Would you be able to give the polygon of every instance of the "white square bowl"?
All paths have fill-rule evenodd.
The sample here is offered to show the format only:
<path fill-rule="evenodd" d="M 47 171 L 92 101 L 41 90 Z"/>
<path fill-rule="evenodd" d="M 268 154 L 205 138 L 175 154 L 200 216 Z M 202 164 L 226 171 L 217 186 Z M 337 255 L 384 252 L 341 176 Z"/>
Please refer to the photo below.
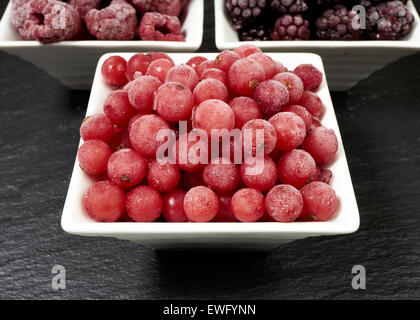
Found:
<path fill-rule="evenodd" d="M 46 45 L 36 41 L 26 41 L 22 40 L 14 28 L 11 23 L 11 3 L 9 3 L 0 22 L 0 50 L 16 55 L 27 61 L 31 62 L 62 82 L 65 85 L 73 89 L 90 89 L 92 84 L 93 76 L 98 59 L 105 53 L 114 51 L 125 52 L 155 51 L 172 52 L 194 52 L 199 48 L 202 42 L 203 33 L 204 11 L 204 0 L 191 0 L 184 13 L 182 30 L 186 35 L 186 42 L 160 41 L 143 41 L 139 40 L 127 41 L 102 41 L 98 40 L 66 41 Z"/>
<path fill-rule="evenodd" d="M 319 54 L 323 60 L 328 78 L 330 90 L 347 90 L 353 86 L 362 79 L 367 77 L 374 71 L 399 58 L 413 53 L 420 50 L 420 21 L 419 16 L 411 0 L 407 5 L 414 16 L 415 21 L 411 33 L 401 40 L 393 41 L 378 41 L 374 40 L 354 41 L 330 41 L 326 40 L 290 41 L 240 41 L 236 32 L 232 27 L 225 12 L 224 0 L 214 0 L 215 10 L 215 39 L 217 48 L 221 50 L 228 49 L 233 49 L 242 44 L 252 44 L 256 45 L 265 51 L 284 52 L 311 52 Z"/>
<path fill-rule="evenodd" d="M 317 54 L 299 53 L 268 53 L 271 57 L 280 61 L 288 68 L 293 68 L 302 63 L 311 63 L 322 71 L 324 75 L 323 81 L 317 92 L 324 104 L 326 111 L 321 123 L 335 131 L 338 139 L 338 152 L 329 166 L 335 177 L 332 184 L 340 201 L 340 207 L 332 220 L 325 222 L 293 222 L 289 223 L 269 222 L 245 223 L 173 223 L 159 222 L 145 223 L 127 222 L 105 223 L 95 222 L 83 211 L 81 203 L 82 195 L 94 181 L 82 171 L 76 159 L 62 216 L 61 224 L 63 229 L 68 233 L 87 236 L 99 236 L 112 237 L 135 242 L 158 249 L 174 249 L 197 248 L 255 250 L 266 250 L 274 248 L 286 242 L 311 236 L 342 234 L 355 232 L 359 226 L 359 214 L 345 153 L 327 84 L 321 58 Z M 94 79 L 86 115 L 103 112 L 102 108 L 104 101 L 111 90 L 103 81 L 100 68 L 105 59 L 113 54 L 106 54 L 100 58 Z M 170 55 L 176 63 L 184 63 L 195 55 L 186 53 L 175 53 Z M 213 60 L 218 53 L 199 53 L 205 57 Z M 117 53 L 127 59 L 133 54 L 127 53 Z"/>

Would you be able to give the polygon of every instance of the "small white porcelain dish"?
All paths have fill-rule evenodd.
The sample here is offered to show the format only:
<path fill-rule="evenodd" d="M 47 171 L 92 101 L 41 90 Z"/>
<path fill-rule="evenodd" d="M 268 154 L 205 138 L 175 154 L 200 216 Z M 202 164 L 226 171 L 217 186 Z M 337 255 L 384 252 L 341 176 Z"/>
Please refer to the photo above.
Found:
<path fill-rule="evenodd" d="M 339 146 L 337 154 L 329 166 L 335 177 L 331 184 L 340 200 L 340 208 L 331 221 L 325 222 L 303 222 L 281 223 L 264 222 L 252 223 L 167 223 L 163 222 L 143 223 L 128 222 L 106 223 L 94 222 L 82 209 L 81 200 L 83 194 L 93 182 L 81 169 L 76 159 L 62 216 L 61 225 L 66 232 L 77 235 L 114 237 L 119 239 L 128 240 L 158 249 L 172 249 L 199 248 L 245 250 L 266 250 L 274 248 L 285 242 L 313 236 L 354 233 L 359 227 L 359 214 L 351 179 L 338 125 L 329 92 L 321 58 L 317 55 L 305 53 L 269 53 L 271 57 L 280 61 L 289 68 L 293 68 L 302 63 L 311 63 L 324 73 L 324 79 L 317 93 L 323 101 L 326 111 L 322 122 L 325 126 L 333 129 L 338 137 Z M 100 68 L 104 60 L 112 54 L 105 54 L 99 61 L 96 71 L 86 115 L 103 112 L 102 108 L 104 101 L 111 90 L 103 81 Z M 176 63 L 184 63 L 196 54 L 175 53 L 170 55 Z M 213 60 L 218 53 L 199 54 Z M 132 53 L 117 53 L 128 60 Z"/>
<path fill-rule="evenodd" d="M 251 43 L 259 47 L 267 52 L 271 51 L 278 52 L 312 52 L 318 54 L 322 57 L 328 78 L 329 86 L 330 90 L 347 90 L 353 86 L 362 79 L 367 77 L 374 71 L 399 58 L 413 53 L 420 50 L 420 21 L 419 16 L 412 2 L 408 2 L 407 6 L 413 14 L 415 19 L 413 29 L 409 35 L 402 39 L 397 41 L 319 41 L 315 40 L 301 41 L 254 41 L 250 42 L 246 41 L 240 41 L 236 32 L 231 26 L 225 11 L 224 4 L 225 0 L 215 0 L 215 37 L 216 45 L 219 50 L 232 49 L 242 44 Z"/>
<path fill-rule="evenodd" d="M 204 0 L 191 0 L 184 14 L 182 29 L 186 36 L 186 42 L 156 41 L 101 41 L 97 40 L 71 41 L 64 41 L 47 45 L 39 43 L 38 41 L 23 41 L 16 32 L 11 23 L 11 3 L 9 3 L 0 22 L 0 50 L 16 55 L 27 61 L 31 62 L 62 82 L 65 85 L 73 89 L 90 89 L 92 84 L 93 76 L 98 59 L 105 53 L 114 51 L 125 52 L 155 51 L 174 52 L 194 52 L 200 47 L 202 40 L 203 32 L 204 10 Z"/>

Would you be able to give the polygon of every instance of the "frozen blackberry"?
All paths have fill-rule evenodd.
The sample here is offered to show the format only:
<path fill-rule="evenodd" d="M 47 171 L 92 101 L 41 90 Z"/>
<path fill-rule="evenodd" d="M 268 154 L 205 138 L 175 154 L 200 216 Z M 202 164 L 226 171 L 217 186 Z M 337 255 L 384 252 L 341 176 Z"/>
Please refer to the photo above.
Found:
<path fill-rule="evenodd" d="M 257 40 L 263 41 L 270 40 L 270 36 L 271 30 L 266 26 L 262 25 L 259 25 L 255 26 L 246 28 L 241 31 L 239 36 L 241 41 L 253 41 Z"/>
<path fill-rule="evenodd" d="M 306 4 L 305 0 L 271 0 L 270 6 L 273 11 L 277 11 L 281 13 L 300 13 L 305 11 L 308 9 L 308 5 Z"/>
<path fill-rule="evenodd" d="M 350 1 L 348 0 L 344 0 L 346 1 L 340 0 L 315 0 L 315 1 L 318 5 L 325 6 L 331 6 L 335 4 L 342 4 Z"/>
<path fill-rule="evenodd" d="M 386 1 L 382 0 L 359 0 L 358 3 L 359 3 L 367 9 L 373 6 Z M 400 0 L 402 3 L 406 5 L 407 4 L 407 0 Z"/>
<path fill-rule="evenodd" d="M 390 2 L 379 3 L 378 5 L 370 7 L 367 12 L 366 27 L 369 38 L 375 40 L 397 40 L 407 35 L 412 29 L 414 18 L 412 14 L 406 6 L 401 1 L 388 1 Z"/>
<path fill-rule="evenodd" d="M 315 25 L 316 27 L 316 34 L 319 39 L 326 40 L 360 40 L 362 37 L 362 29 L 359 28 L 359 17 L 355 11 L 349 10 L 345 7 L 341 5 L 335 5 L 333 8 L 325 10 L 322 14 L 316 21 Z"/>
<path fill-rule="evenodd" d="M 310 34 L 310 25 L 307 20 L 303 19 L 302 15 L 298 14 L 285 14 L 276 20 L 273 30 L 271 33 L 271 40 L 309 40 Z"/>
<path fill-rule="evenodd" d="M 263 16 L 267 8 L 267 0 L 226 0 L 225 6 L 228 14 L 230 17 L 232 25 L 235 30 L 240 30 L 245 27 L 249 26 Z"/>

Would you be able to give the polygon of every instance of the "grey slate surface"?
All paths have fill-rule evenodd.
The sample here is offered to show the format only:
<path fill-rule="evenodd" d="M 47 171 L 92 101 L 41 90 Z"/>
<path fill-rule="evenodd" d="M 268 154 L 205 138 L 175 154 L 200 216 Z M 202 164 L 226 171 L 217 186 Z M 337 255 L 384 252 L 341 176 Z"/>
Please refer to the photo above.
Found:
<path fill-rule="evenodd" d="M 155 252 L 135 244 L 112 239 L 79 237 L 66 234 L 60 227 L 60 218 L 77 149 L 79 125 L 84 115 L 89 92 L 70 90 L 32 65 L 0 51 L 0 299 L 163 299 L 186 298 L 252 299 L 256 298 L 279 299 L 291 298 L 306 299 L 383 299 L 420 298 L 420 98 L 419 87 L 420 53 L 389 65 L 361 82 L 347 93 L 336 92 L 332 94 L 350 167 L 361 216 L 360 230 L 353 235 L 312 238 L 296 241 L 271 252 L 261 253 Z M 214 51 L 212 1 L 206 1 L 205 37 L 201 51 Z M 351 286 L 351 267 L 357 264 L 365 265 L 367 273 L 367 289 L 355 291 Z M 66 267 L 67 289 L 56 292 L 51 287 L 51 269 L 56 263 Z M 6 6 L 2 0 L 0 13 Z"/>

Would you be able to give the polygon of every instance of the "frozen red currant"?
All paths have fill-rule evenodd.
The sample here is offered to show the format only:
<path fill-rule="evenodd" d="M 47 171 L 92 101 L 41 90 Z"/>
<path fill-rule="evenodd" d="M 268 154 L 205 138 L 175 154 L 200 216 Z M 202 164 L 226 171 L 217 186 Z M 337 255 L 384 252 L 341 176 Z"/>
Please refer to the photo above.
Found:
<path fill-rule="evenodd" d="M 235 126 L 235 118 L 234 114 L 232 110 L 228 104 L 220 100 L 211 99 L 203 102 L 194 109 L 192 115 L 193 127 L 202 129 L 206 131 L 210 137 L 212 129 L 219 130 L 226 129 L 228 134 Z"/>
<path fill-rule="evenodd" d="M 320 85 L 322 81 L 322 73 L 315 67 L 311 64 L 301 64 L 295 68 L 294 73 L 300 77 L 303 83 L 305 91 L 306 90 L 313 91 L 317 89 Z"/>
<path fill-rule="evenodd" d="M 259 63 L 254 60 L 248 59 L 241 59 L 233 63 L 228 72 L 228 79 L 229 85 L 234 92 L 239 95 L 247 96 L 251 96 L 254 92 L 258 85 L 265 80 L 265 72 L 263 66 Z"/>
<path fill-rule="evenodd" d="M 105 115 L 101 114 L 95 114 L 90 116 L 89 116 L 84 119 L 80 128 L 80 135 L 84 141 L 95 139 L 101 140 L 108 143 L 110 139 L 114 133 L 114 128 L 111 122 Z"/>
<path fill-rule="evenodd" d="M 277 137 L 276 131 L 274 127 L 267 121 L 262 119 L 255 119 L 247 122 L 242 128 L 242 142 L 244 149 L 245 154 L 250 155 L 256 155 L 259 153 L 267 155 L 273 151 L 276 145 Z"/>
<path fill-rule="evenodd" d="M 232 191 L 238 184 L 240 179 L 240 175 L 239 170 L 236 165 L 227 159 L 219 158 L 214 158 L 209 164 L 204 167 L 203 172 L 203 179 L 206 185 L 210 186 L 214 190 L 218 193 L 226 193 Z"/>
<path fill-rule="evenodd" d="M 183 188 L 187 190 L 197 186 L 204 185 L 204 183 L 202 173 L 202 169 L 198 171 L 189 172 L 187 171 L 183 172 L 181 183 Z"/>
<path fill-rule="evenodd" d="M 282 111 L 287 112 L 291 112 L 299 116 L 304 121 L 307 133 L 311 128 L 312 124 L 312 116 L 305 108 L 298 105 L 290 105 L 282 109 Z"/>
<path fill-rule="evenodd" d="M 106 99 L 104 103 L 103 108 L 105 115 L 110 119 L 112 123 L 118 126 L 118 128 L 123 129 L 127 128 L 128 124 L 130 120 L 136 113 L 136 111 L 131 104 L 127 92 L 122 90 L 118 90 L 110 93 Z"/>
<path fill-rule="evenodd" d="M 127 82 L 126 73 L 126 69 L 127 63 L 125 59 L 120 56 L 115 55 L 108 58 L 103 63 L 101 68 L 101 72 L 105 82 L 109 85 L 115 87 L 119 87 L 125 85 Z"/>
<path fill-rule="evenodd" d="M 132 149 L 121 149 L 112 154 L 108 162 L 107 169 L 107 173 L 110 180 L 114 183 L 122 187 L 126 187 L 127 188 L 132 187 L 138 184 L 142 181 L 146 174 L 147 166 L 145 159 Z"/>
<path fill-rule="evenodd" d="M 208 78 L 215 79 L 221 81 L 226 87 L 227 85 L 227 79 L 226 72 L 225 74 L 222 70 L 214 68 L 210 68 L 203 72 L 201 76 L 201 80 L 208 79 Z"/>
<path fill-rule="evenodd" d="M 255 222 L 259 220 L 264 214 L 265 207 L 264 204 L 264 198 L 263 194 L 259 191 L 251 188 L 244 188 L 239 190 L 232 196 L 231 203 L 231 208 L 232 212 L 236 218 L 240 221 L 245 222 Z"/>
<path fill-rule="evenodd" d="M 257 103 L 252 99 L 248 97 L 236 97 L 230 101 L 229 104 L 233 111 L 235 116 L 235 127 L 241 129 L 244 125 L 246 123 L 251 120 L 260 119 L 263 117 L 263 113 Z"/>
<path fill-rule="evenodd" d="M 88 174 L 93 175 L 100 175 L 106 171 L 108 161 L 111 155 L 111 151 L 108 145 L 104 141 L 100 140 L 86 140 L 81 146 L 78 151 L 78 159 L 80 167 Z"/>
<path fill-rule="evenodd" d="M 266 80 L 257 86 L 254 93 L 254 99 L 260 106 L 264 112 L 265 116 L 269 117 L 281 111 L 283 107 L 287 105 L 289 101 L 289 93 L 287 88 L 281 83 L 277 81 L 273 80 Z"/>
<path fill-rule="evenodd" d="M 276 74 L 272 79 L 280 82 L 288 89 L 289 93 L 289 104 L 295 104 L 299 102 L 302 96 L 304 90 L 303 88 L 303 84 L 301 80 L 296 74 L 289 72 L 284 72 Z"/>
<path fill-rule="evenodd" d="M 149 113 L 153 110 L 153 106 L 155 91 L 161 86 L 161 82 L 155 77 L 148 75 L 144 76 L 140 76 L 132 81 L 127 85 L 126 89 L 128 93 L 128 98 L 130 102 L 137 111 L 143 113 Z"/>
<path fill-rule="evenodd" d="M 145 115 L 139 118 L 133 123 L 129 132 L 130 141 L 135 150 L 141 155 L 148 158 L 155 158 L 157 149 L 166 141 L 159 141 L 157 137 L 160 130 L 165 130 L 170 129 L 169 125 L 160 117 L 157 115 L 152 114 L 150 115 Z"/>
<path fill-rule="evenodd" d="M 209 155 L 209 145 L 207 135 L 204 140 L 200 135 L 196 135 L 192 132 L 180 136 L 173 148 L 173 152 L 176 158 L 176 163 L 180 169 L 189 172 L 199 171 L 201 169 L 208 163 Z"/>
<path fill-rule="evenodd" d="M 236 53 L 232 51 L 228 50 L 224 50 L 218 55 L 216 57 L 214 61 L 214 67 L 221 70 L 226 73 L 228 72 L 231 65 L 235 62 L 240 59 L 239 55 Z"/>
<path fill-rule="evenodd" d="M 303 199 L 303 204 L 302 219 L 308 221 L 326 221 L 330 219 L 334 214 L 337 210 L 338 206 L 338 200 L 336 196 L 335 191 L 327 184 L 319 181 L 315 181 L 308 184 L 304 186 L 300 189 Z"/>
<path fill-rule="evenodd" d="M 263 53 L 255 53 L 253 54 L 248 56 L 248 59 L 251 59 L 256 61 L 262 65 L 264 69 L 265 73 L 265 79 L 271 79 L 277 72 L 277 66 L 273 59 L 267 55 Z"/>
<path fill-rule="evenodd" d="M 317 173 L 315 177 L 314 181 L 319 181 L 323 182 L 327 184 L 330 184 L 333 179 L 333 174 L 331 170 L 317 167 Z"/>
<path fill-rule="evenodd" d="M 179 169 L 176 164 L 174 164 L 167 162 L 155 160 L 149 164 L 149 168 L 147 174 L 147 181 L 149 185 L 153 187 L 160 192 L 169 192 L 177 187 L 181 178 L 181 174 Z"/>
<path fill-rule="evenodd" d="M 196 56 L 188 60 L 189 61 L 185 63 L 194 69 L 197 71 L 197 68 L 202 62 L 207 61 L 207 58 L 200 56 Z"/>
<path fill-rule="evenodd" d="M 279 61 L 276 60 L 274 61 L 276 65 L 276 74 L 283 72 L 287 72 L 289 70 Z"/>
<path fill-rule="evenodd" d="M 257 53 L 261 53 L 262 51 L 257 46 L 250 44 L 246 44 L 248 45 L 242 45 L 234 49 L 234 52 L 238 54 L 240 57 L 241 58 L 245 58 L 252 54 Z"/>
<path fill-rule="evenodd" d="M 316 166 L 315 162 L 310 154 L 303 150 L 296 149 L 290 151 L 281 157 L 277 165 L 279 180 L 284 184 L 289 184 L 299 189 L 305 184 L 310 181 L 315 177 L 316 173 Z"/>
<path fill-rule="evenodd" d="M 185 196 L 187 192 L 181 189 L 175 189 L 165 194 L 163 198 L 163 216 L 167 222 L 187 222 L 188 220 L 184 210 L 184 204 L 183 206 Z"/>
<path fill-rule="evenodd" d="M 114 133 L 114 134 L 109 141 L 108 145 L 111 149 L 112 153 L 118 150 L 128 148 L 132 148 L 131 141 L 130 143 L 128 131 L 123 130 L 125 131 L 121 131 Z"/>
<path fill-rule="evenodd" d="M 166 59 L 159 59 L 151 62 L 146 72 L 147 75 L 153 76 L 157 78 L 163 83 L 165 82 L 166 77 L 168 70 L 172 68 L 175 64 L 171 61 Z"/>
<path fill-rule="evenodd" d="M 156 111 L 161 117 L 167 121 L 172 122 L 177 122 L 182 120 L 186 120 L 190 118 L 194 104 L 194 97 L 190 90 L 186 85 L 176 82 L 167 82 L 158 88 L 156 93 L 155 100 L 155 107 Z"/>
<path fill-rule="evenodd" d="M 150 51 L 146 53 L 148 54 L 147 55 L 151 57 L 153 61 L 161 59 L 165 59 L 171 61 L 173 64 L 174 62 L 170 56 L 166 53 L 164 52 L 160 52 Z"/>
<path fill-rule="evenodd" d="M 241 165 L 240 169 L 240 173 L 242 180 L 247 187 L 253 188 L 260 191 L 267 191 L 275 185 L 277 181 L 277 170 L 276 165 L 273 160 L 269 156 L 265 156 L 263 160 L 246 161 Z"/>
<path fill-rule="evenodd" d="M 297 104 L 304 107 L 310 114 L 319 119 L 321 119 L 324 112 L 324 107 L 322 102 L 318 95 L 312 92 L 308 91 L 304 91 L 301 98 Z"/>
<path fill-rule="evenodd" d="M 217 214 L 219 209 L 219 200 L 217 195 L 210 189 L 204 186 L 199 186 L 193 188 L 189 190 L 185 196 L 184 201 L 184 209 L 187 216 L 190 221 L 197 222 L 208 222 L 212 220 Z"/>
<path fill-rule="evenodd" d="M 310 153 L 312 157 L 313 157 L 317 164 L 323 164 L 327 162 L 334 156 L 337 151 L 338 147 L 338 143 L 336 135 L 332 129 L 327 129 L 323 127 L 317 127 L 310 131 L 308 135 L 302 145 L 302 149 L 303 149 Z"/>
<path fill-rule="evenodd" d="M 82 205 L 88 215 L 97 222 L 115 222 L 121 217 L 124 211 L 126 199 L 124 192 L 121 188 L 108 181 L 102 181 L 94 184 L 86 191 L 82 199 Z"/>
<path fill-rule="evenodd" d="M 197 74 L 200 79 L 206 70 L 207 71 L 209 69 L 215 68 L 215 64 L 214 60 L 206 60 L 199 64 L 195 69 Z"/>
<path fill-rule="evenodd" d="M 231 208 L 231 199 L 233 195 L 232 193 L 226 193 L 228 194 L 223 194 L 219 195 L 219 210 L 217 214 L 213 220 L 211 221 L 216 222 L 236 222 L 238 221 L 234 215 L 233 214 Z"/>
<path fill-rule="evenodd" d="M 213 79 L 209 78 L 201 81 L 198 83 L 193 92 L 195 100 L 195 104 L 198 105 L 202 102 L 206 100 L 213 99 L 221 100 L 226 102 L 228 99 L 228 92 L 224 84 L 218 80 Z"/>
<path fill-rule="evenodd" d="M 294 149 L 301 145 L 305 138 L 306 134 L 306 129 L 304 121 L 300 117 L 293 113 L 289 112 L 281 112 L 268 119 L 275 129 L 277 134 L 277 139 L 276 148 L 283 151 L 286 151 Z"/>
<path fill-rule="evenodd" d="M 302 196 L 298 190 L 292 186 L 283 184 L 274 186 L 267 194 L 265 200 L 265 205 L 268 215 L 278 222 L 292 222 L 296 220 L 301 214 L 303 206 L 303 201 Z"/>
<path fill-rule="evenodd" d="M 129 81 L 133 81 L 135 73 L 138 72 L 142 74 L 143 75 L 145 75 L 149 66 L 153 60 L 151 56 L 146 54 L 139 53 L 132 56 L 128 61 L 126 69 L 126 76 Z"/>
<path fill-rule="evenodd" d="M 168 70 L 166 77 L 166 82 L 177 82 L 183 84 L 188 87 L 192 92 L 199 81 L 199 78 L 197 74 L 193 68 L 187 65 L 177 65 Z"/>
<path fill-rule="evenodd" d="M 162 213 L 163 207 L 163 201 L 162 197 L 159 192 L 152 187 L 144 185 L 140 185 L 132 189 L 128 194 L 126 200 L 126 206 L 127 212 L 130 218 L 137 222 L 152 222 L 158 219 Z"/>

